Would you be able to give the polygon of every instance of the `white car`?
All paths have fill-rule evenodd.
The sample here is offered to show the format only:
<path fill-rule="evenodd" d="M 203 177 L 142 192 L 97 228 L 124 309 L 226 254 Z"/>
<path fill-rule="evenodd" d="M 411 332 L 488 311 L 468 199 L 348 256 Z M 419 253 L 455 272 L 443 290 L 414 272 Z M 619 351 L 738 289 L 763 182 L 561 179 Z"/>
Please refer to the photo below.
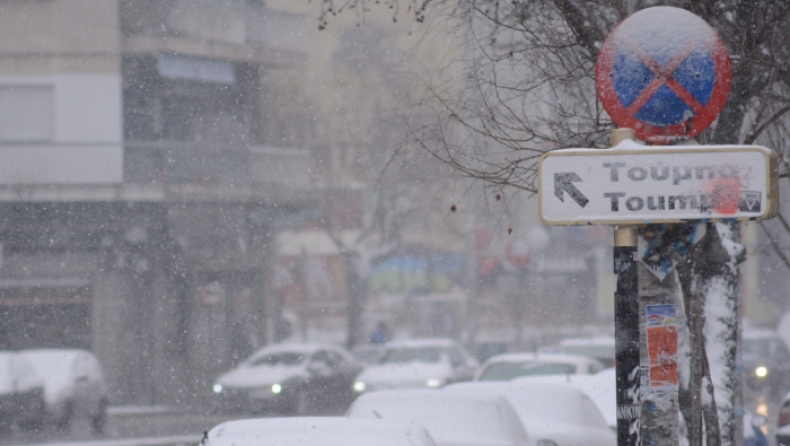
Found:
<path fill-rule="evenodd" d="M 510 353 L 495 356 L 487 360 L 480 369 L 475 377 L 475 381 L 505 381 L 524 376 L 549 375 L 584 375 L 597 373 L 601 369 L 601 365 L 597 360 L 583 356 L 545 353 Z"/>
<path fill-rule="evenodd" d="M 304 415 L 309 412 L 343 412 L 355 397 L 352 385 L 362 368 L 345 349 L 327 344 L 281 344 L 259 350 L 237 367 L 218 377 L 212 386 L 214 410 L 237 410 L 257 412 L 272 410 L 284 413 Z"/>
<path fill-rule="evenodd" d="M 472 380 L 478 364 L 461 345 L 454 341 L 445 339 L 424 339 L 422 340 L 394 341 L 387 344 L 384 352 L 378 362 L 369 366 L 357 377 L 354 387 L 356 392 L 361 393 L 374 390 L 405 388 L 438 388 L 452 382 Z"/>
<path fill-rule="evenodd" d="M 0 351 L 0 429 L 6 429 L 15 424 L 24 427 L 35 427 L 45 418 L 44 387 L 44 381 L 28 362 L 17 353 L 10 351 Z"/>
<path fill-rule="evenodd" d="M 420 425 L 389 420 L 371 419 L 359 419 L 335 417 L 299 417 L 297 418 L 275 418 L 236 420 L 223 423 L 211 429 L 201 442 L 201 446 L 256 446 L 264 444 L 268 446 L 292 445 L 297 444 L 323 446 L 436 446 L 429 433 Z"/>
<path fill-rule="evenodd" d="M 349 417 L 391 420 L 398 420 L 411 423 L 417 423 L 425 427 L 439 446 L 523 446 L 532 445 L 519 417 L 507 399 L 499 395 L 468 395 L 448 393 L 441 390 L 412 389 L 373 392 L 362 395 L 352 404 L 347 413 Z"/>
<path fill-rule="evenodd" d="M 106 419 L 106 408 L 108 401 L 107 388 L 99 362 L 90 351 L 75 349 L 36 349 L 21 351 L 19 355 L 27 360 L 44 380 L 46 408 L 49 418 L 56 423 L 59 428 L 66 430 L 70 427 L 72 420 L 77 417 L 88 417 L 97 433 L 103 430 Z"/>
<path fill-rule="evenodd" d="M 778 416 L 776 434 L 776 444 L 779 446 L 790 446 L 790 393 L 787 393 L 781 401 Z"/>
<path fill-rule="evenodd" d="M 616 434 L 608 425 L 596 404 L 583 392 L 571 386 L 536 382 L 532 383 L 525 380 L 502 382 L 481 382 L 461 383 L 448 386 L 440 391 L 440 393 L 462 395 L 469 397 L 488 398 L 494 395 L 500 395 L 509 401 L 523 424 L 529 437 L 542 446 L 614 446 L 618 443 Z"/>
<path fill-rule="evenodd" d="M 583 391 L 597 406 L 610 428 L 616 431 L 617 426 L 616 407 L 616 376 L 615 369 L 609 368 L 601 371 L 593 375 L 581 375 L 559 376 L 555 375 L 533 376 L 515 379 L 514 383 L 524 382 L 527 383 L 545 383 L 565 385 L 569 385 Z"/>

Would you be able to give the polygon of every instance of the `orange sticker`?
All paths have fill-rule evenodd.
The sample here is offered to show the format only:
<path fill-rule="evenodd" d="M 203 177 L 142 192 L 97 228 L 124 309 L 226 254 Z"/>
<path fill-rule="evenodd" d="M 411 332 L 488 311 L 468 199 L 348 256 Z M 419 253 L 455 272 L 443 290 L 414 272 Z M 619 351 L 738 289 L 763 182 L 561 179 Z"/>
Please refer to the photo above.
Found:
<path fill-rule="evenodd" d="M 678 382 L 678 336 L 676 324 L 663 326 L 653 327 L 647 328 L 647 340 L 649 356 L 650 384 L 651 387 L 667 386 L 677 386 Z"/>

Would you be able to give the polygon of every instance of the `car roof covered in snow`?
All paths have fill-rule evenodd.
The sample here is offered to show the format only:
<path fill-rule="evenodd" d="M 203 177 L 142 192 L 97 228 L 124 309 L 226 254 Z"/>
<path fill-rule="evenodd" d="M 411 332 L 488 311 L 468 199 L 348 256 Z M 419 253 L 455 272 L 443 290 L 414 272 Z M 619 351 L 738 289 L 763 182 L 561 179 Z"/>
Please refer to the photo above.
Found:
<path fill-rule="evenodd" d="M 569 424 L 578 426 L 585 425 L 595 425 L 599 427 L 608 429 L 607 423 L 597 407 L 584 392 L 574 387 L 564 384 L 557 384 L 520 379 L 512 381 L 478 381 L 453 384 L 445 387 L 440 392 L 482 396 L 495 394 L 504 396 L 509 400 L 530 434 L 543 434 L 545 429 L 555 429 L 559 426 Z M 585 399 L 591 402 L 586 405 L 582 403 Z"/>
<path fill-rule="evenodd" d="M 595 359 L 580 355 L 573 355 L 557 353 L 507 353 L 494 356 L 486 360 L 486 364 L 505 362 L 535 362 L 558 363 L 570 364 L 580 366 L 586 365 L 592 363 L 597 363 Z"/>
<path fill-rule="evenodd" d="M 77 349 L 59 349 L 49 348 L 47 349 L 32 349 L 20 351 L 19 353 L 28 360 L 37 362 L 42 361 L 46 361 L 63 364 L 69 361 L 73 361 L 77 356 L 84 354 L 93 355 L 89 351 Z"/>
<path fill-rule="evenodd" d="M 266 355 L 277 353 L 286 353 L 290 352 L 308 355 L 320 350 L 325 349 L 338 352 L 348 359 L 353 361 L 353 357 L 343 348 L 333 344 L 315 343 L 285 343 L 267 346 L 254 352 L 248 359 L 259 358 Z"/>
<path fill-rule="evenodd" d="M 291 444 L 334 445 L 389 445 L 430 446 L 434 444 L 426 429 L 417 424 L 391 420 L 350 418 L 342 417 L 299 417 L 297 418 L 269 418 L 228 421 L 212 428 L 202 444 L 206 446 L 221 446 L 233 444 L 240 446 L 264 443 L 268 445 Z"/>
<path fill-rule="evenodd" d="M 371 418 L 394 419 L 422 424 L 428 430 L 438 445 L 457 444 L 498 445 L 522 444 L 528 440 L 527 433 L 518 415 L 508 400 L 497 394 L 484 395 L 480 394 L 470 395 L 459 393 L 444 392 L 440 390 L 411 389 L 373 392 L 361 395 L 352 405 L 347 412 L 348 416 L 356 418 Z"/>
<path fill-rule="evenodd" d="M 460 345 L 451 339 L 439 338 L 426 338 L 424 339 L 420 339 L 400 340 L 388 342 L 385 346 L 387 348 L 411 348 L 434 347 L 440 347 L 444 348 L 449 347 L 457 347 Z"/>
<path fill-rule="evenodd" d="M 522 382 L 529 383 L 544 383 L 564 385 L 568 385 L 577 388 L 585 393 L 597 406 L 609 426 L 617 426 L 616 409 L 616 378 L 615 369 L 609 368 L 592 375 L 551 375 L 520 377 L 513 381 L 517 384 Z"/>

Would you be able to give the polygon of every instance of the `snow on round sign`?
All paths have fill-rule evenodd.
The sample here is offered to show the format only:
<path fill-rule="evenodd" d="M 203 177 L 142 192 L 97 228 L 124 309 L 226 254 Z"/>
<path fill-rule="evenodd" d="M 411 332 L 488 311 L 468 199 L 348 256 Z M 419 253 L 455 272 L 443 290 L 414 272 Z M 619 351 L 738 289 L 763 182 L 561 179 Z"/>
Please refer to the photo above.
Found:
<path fill-rule="evenodd" d="M 730 60 L 725 46 L 714 30 L 702 19 L 690 12 L 675 7 L 653 7 L 635 13 L 619 24 L 606 39 L 599 53 L 596 69 L 596 82 L 600 99 L 606 110 L 617 125 L 635 129 L 639 139 L 662 144 L 693 137 L 709 126 L 713 122 L 724 107 L 730 88 Z"/>

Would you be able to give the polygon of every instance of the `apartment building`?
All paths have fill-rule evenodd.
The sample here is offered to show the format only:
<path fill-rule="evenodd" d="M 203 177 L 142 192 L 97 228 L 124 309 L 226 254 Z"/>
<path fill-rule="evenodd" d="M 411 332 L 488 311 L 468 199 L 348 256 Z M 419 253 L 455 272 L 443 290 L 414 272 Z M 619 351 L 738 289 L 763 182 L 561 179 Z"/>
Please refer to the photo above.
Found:
<path fill-rule="evenodd" d="M 268 137 L 285 125 L 271 109 L 272 85 L 265 80 L 279 69 L 299 71 L 306 60 L 303 15 L 269 9 L 259 0 L 49 0 L 0 2 L 0 349 L 16 349 L 47 346 L 91 348 L 103 363 L 115 402 L 183 402 L 201 394 L 216 373 L 267 341 L 267 273 L 273 254 L 273 230 L 296 225 L 315 212 L 317 201 L 311 192 L 310 151 L 296 147 L 283 147 Z"/>

